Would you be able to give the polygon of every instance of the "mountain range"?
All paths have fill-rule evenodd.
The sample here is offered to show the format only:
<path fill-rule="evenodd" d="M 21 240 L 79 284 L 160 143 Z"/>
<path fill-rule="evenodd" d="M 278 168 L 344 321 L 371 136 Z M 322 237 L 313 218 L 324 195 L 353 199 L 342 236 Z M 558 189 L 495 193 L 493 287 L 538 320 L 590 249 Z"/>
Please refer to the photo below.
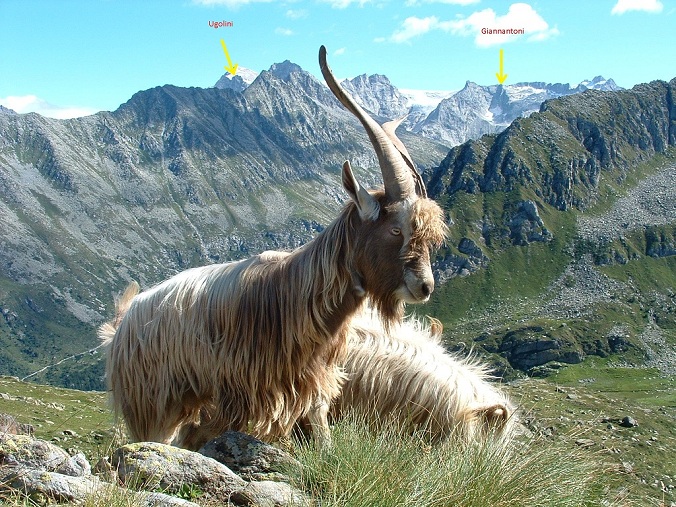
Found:
<path fill-rule="evenodd" d="M 516 118 L 525 117 L 537 111 L 545 100 L 578 93 L 591 89 L 605 91 L 617 91 L 621 89 L 613 80 L 598 76 L 590 81 L 586 80 L 575 86 L 567 84 L 551 84 L 539 82 L 484 86 L 468 81 L 461 91 L 401 90 L 394 86 L 386 76 L 363 74 L 351 79 L 344 79 L 341 84 L 361 106 L 381 120 L 391 120 L 406 116 L 403 126 L 406 130 L 452 147 L 485 134 L 501 132 Z M 240 92 L 255 81 L 258 74 L 248 69 L 241 69 L 236 77 L 225 73 L 214 86 L 221 89 L 232 89 Z M 287 61 L 272 66 L 269 71 L 283 77 L 293 72 L 303 72 L 298 65 Z"/>
<path fill-rule="evenodd" d="M 360 125 L 319 81 L 296 65 L 284 61 L 255 76 L 244 72 L 213 89 L 164 86 L 138 92 L 116 110 L 68 121 L 0 109 L 0 367 L 4 373 L 25 376 L 72 355 L 72 359 L 31 377 L 45 382 L 87 389 L 101 387 L 102 364 L 96 350 L 95 327 L 111 315 L 114 297 L 133 279 L 148 287 L 187 267 L 245 257 L 262 250 L 294 248 L 310 239 L 334 217 L 345 198 L 339 180 L 340 165 L 349 157 L 363 185 L 377 187 L 380 177 L 376 157 Z M 486 353 L 494 354 L 502 373 L 533 369 L 560 358 L 574 360 L 590 353 L 610 353 L 617 334 L 638 351 L 647 316 L 619 324 L 608 318 L 585 336 L 582 323 L 566 321 L 567 331 L 554 333 L 525 360 L 519 352 L 538 332 L 545 306 L 568 289 L 581 291 L 602 265 L 636 267 L 653 258 L 673 266 L 674 219 L 658 225 L 617 215 L 612 223 L 637 223 L 611 242 L 594 235 L 579 238 L 578 217 L 611 203 L 646 178 L 665 174 L 672 157 L 676 126 L 674 82 L 654 82 L 624 91 L 587 91 L 545 101 L 538 112 L 527 114 L 538 100 L 511 87 L 481 87 L 470 83 L 460 92 L 442 99 L 418 124 L 411 121 L 398 131 L 426 180 L 430 192 L 448 211 L 453 233 L 434 265 L 441 287 L 423 311 L 438 315 L 459 341 L 475 340 Z M 385 77 L 359 77 L 345 83 L 379 119 L 429 110 L 431 95 L 415 105 L 410 97 L 421 94 L 396 90 Z M 674 279 L 667 269 L 650 291 L 634 290 L 630 307 L 652 308 L 653 324 L 665 330 L 674 319 L 668 287 Z M 452 106 L 465 115 L 464 135 L 478 137 L 448 151 L 452 142 L 433 134 L 433 121 L 442 124 Z M 530 298 L 537 300 L 539 310 L 529 307 L 529 320 L 509 329 L 485 322 L 484 316 L 501 315 L 504 327 L 515 318 L 509 308 Z M 499 133 L 480 137 L 481 131 L 468 126 L 486 104 L 493 117 L 491 129 L 514 113 L 516 120 Z M 656 202 L 670 210 L 674 194 L 669 178 L 663 178 L 666 189 Z M 561 95 L 572 87 L 530 85 L 530 90 Z"/>

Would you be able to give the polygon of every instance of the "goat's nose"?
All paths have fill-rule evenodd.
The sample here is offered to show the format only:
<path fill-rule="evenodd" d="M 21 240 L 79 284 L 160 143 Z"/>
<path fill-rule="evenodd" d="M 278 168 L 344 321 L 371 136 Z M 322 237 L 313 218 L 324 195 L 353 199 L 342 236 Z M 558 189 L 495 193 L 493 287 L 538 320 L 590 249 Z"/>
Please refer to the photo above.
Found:
<path fill-rule="evenodd" d="M 428 282 L 423 282 L 421 286 L 421 291 L 424 297 L 428 297 L 434 290 L 434 284 L 433 280 Z"/>

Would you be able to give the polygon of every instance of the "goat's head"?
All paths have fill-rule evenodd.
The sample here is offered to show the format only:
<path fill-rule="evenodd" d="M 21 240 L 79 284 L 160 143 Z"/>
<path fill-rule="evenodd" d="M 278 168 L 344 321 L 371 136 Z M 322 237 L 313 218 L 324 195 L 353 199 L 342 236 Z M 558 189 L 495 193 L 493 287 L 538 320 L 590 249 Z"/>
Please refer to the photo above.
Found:
<path fill-rule="evenodd" d="M 395 135 L 395 131 L 402 120 L 378 124 L 344 91 L 333 75 L 326 61 L 326 48 L 322 46 L 319 53 L 320 68 L 328 86 L 341 103 L 358 118 L 364 127 L 375 149 L 383 177 L 384 191 L 369 192 L 359 185 L 348 162 L 343 163 L 342 181 L 358 212 L 358 224 L 353 224 L 356 230 L 352 276 L 355 290 L 369 295 L 384 316 L 392 319 L 400 317 L 405 302 L 425 302 L 435 288 L 430 262 L 431 249 L 440 245 L 448 234 L 443 212 L 435 202 L 427 198 L 425 186 L 405 146 Z"/>

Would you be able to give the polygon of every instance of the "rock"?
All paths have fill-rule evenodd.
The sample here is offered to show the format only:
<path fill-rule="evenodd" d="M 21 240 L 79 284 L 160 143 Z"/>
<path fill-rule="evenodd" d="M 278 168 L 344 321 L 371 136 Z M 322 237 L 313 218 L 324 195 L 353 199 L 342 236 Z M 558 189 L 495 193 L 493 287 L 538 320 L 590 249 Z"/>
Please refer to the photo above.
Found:
<path fill-rule="evenodd" d="M 591 447 L 595 445 L 595 444 L 594 440 L 581 438 L 576 440 L 575 443 L 577 445 L 584 448 Z"/>
<path fill-rule="evenodd" d="M 31 469 L 20 465 L 6 468 L 0 474 L 0 491 L 4 488 L 16 491 L 23 491 L 33 499 L 45 498 L 61 502 L 82 502 L 101 486 L 101 482 L 95 476 L 79 477 L 53 472 L 46 472 L 44 464 L 41 469 Z"/>
<path fill-rule="evenodd" d="M 284 507 L 288 506 L 299 507 L 308 507 L 313 504 L 308 497 L 288 484 L 284 483 L 269 481 L 250 482 L 246 488 L 242 491 L 233 495 L 232 499 L 235 503 L 260 507 Z"/>
<path fill-rule="evenodd" d="M 57 473 L 75 477 L 80 477 L 91 474 L 91 467 L 83 454 L 79 453 L 71 457 L 65 450 L 49 442 L 33 438 L 27 435 L 0 434 L 0 462 L 6 462 L 18 464 L 36 470 Z"/>
<path fill-rule="evenodd" d="M 243 490 L 247 483 L 228 468 L 214 459 L 189 451 L 168 445 L 152 442 L 143 442 L 124 445 L 115 451 L 112 461 L 113 468 L 117 470 L 120 481 L 135 488 L 152 489 L 160 489 L 168 493 L 177 493 L 186 485 L 190 485 L 205 493 L 220 499 L 227 500 L 232 494 Z"/>
<path fill-rule="evenodd" d="M 442 284 L 446 281 L 456 276 L 466 276 L 483 268 L 489 264 L 490 260 L 483 252 L 479 245 L 469 238 L 463 237 L 458 244 L 457 249 L 463 255 L 456 255 L 446 251 L 443 257 L 437 257 L 433 264 L 433 269 L 435 280 Z"/>
<path fill-rule="evenodd" d="M 290 506 L 301 507 L 313 505 L 309 497 L 283 480 L 288 480 L 287 474 L 295 475 L 301 472 L 301 464 L 284 451 L 242 433 L 228 432 L 204 446 L 202 452 L 218 457 L 250 479 L 260 479 L 252 482 L 243 479 L 224 464 L 206 455 L 154 442 L 144 442 L 121 446 L 113 455 L 111 464 L 104 458 L 95 465 L 96 476 L 82 453 L 71 456 L 63 449 L 54 444 L 25 435 L 0 433 L 0 493 L 7 491 L 24 495 L 31 504 L 68 503 L 86 503 L 92 505 L 105 505 L 119 498 L 119 504 L 147 507 L 199 507 L 194 503 L 178 497 L 188 494 L 210 504 L 241 506 L 282 507 Z M 9 416 L 3 420 L 12 422 L 13 418 Z M 6 426 L 16 427 L 13 423 Z"/>
<path fill-rule="evenodd" d="M 507 225 L 510 231 L 510 238 L 514 245 L 524 246 L 534 242 L 546 242 L 552 240 L 552 234 L 547 228 L 539 215 L 537 205 L 533 200 L 524 200 L 519 203 L 516 212 Z"/>
<path fill-rule="evenodd" d="M 572 333 L 567 330 L 561 330 L 549 331 L 538 325 L 530 325 L 508 332 L 503 338 L 498 350 L 509 362 L 512 367 L 525 371 L 554 361 L 571 364 L 580 363 L 584 357 L 584 353 Z"/>
<path fill-rule="evenodd" d="M 154 492 L 150 493 L 146 492 L 140 492 L 133 495 L 133 505 L 141 507 L 170 507 L 174 506 L 181 507 L 201 507 L 197 504 L 186 500 L 162 493 Z"/>
<path fill-rule="evenodd" d="M 169 507 L 173 506 L 184 507 L 199 507 L 197 504 L 162 493 L 152 492 L 132 492 L 102 481 L 95 476 L 75 477 L 54 472 L 47 472 L 19 466 L 15 467 L 5 467 L 0 475 L 0 490 L 21 491 L 33 501 L 39 503 L 61 502 L 78 503 L 89 501 L 95 505 L 113 497 L 129 498 L 129 504 L 140 507 Z M 128 504 L 121 501 L 120 505 Z"/>
<path fill-rule="evenodd" d="M 34 428 L 32 425 L 19 423 L 14 417 L 8 414 L 0 413 L 0 433 L 32 435 L 34 432 Z M 7 399 L 11 399 L 11 396 L 5 393 L 0 393 L 0 398 Z"/>
<path fill-rule="evenodd" d="M 531 377 L 538 378 L 542 378 L 547 377 L 556 373 L 563 368 L 564 368 L 564 364 L 555 361 L 551 361 L 543 365 L 535 366 L 529 369 L 527 373 Z"/>
<path fill-rule="evenodd" d="M 288 474 L 298 475 L 302 469 L 302 465 L 286 452 L 244 433 L 228 431 L 204 445 L 199 451 L 202 455 L 215 459 L 246 480 L 288 480 Z"/>
<path fill-rule="evenodd" d="M 621 421 L 619 424 L 623 427 L 630 428 L 638 426 L 638 423 L 633 417 L 629 416 L 625 416 Z"/>

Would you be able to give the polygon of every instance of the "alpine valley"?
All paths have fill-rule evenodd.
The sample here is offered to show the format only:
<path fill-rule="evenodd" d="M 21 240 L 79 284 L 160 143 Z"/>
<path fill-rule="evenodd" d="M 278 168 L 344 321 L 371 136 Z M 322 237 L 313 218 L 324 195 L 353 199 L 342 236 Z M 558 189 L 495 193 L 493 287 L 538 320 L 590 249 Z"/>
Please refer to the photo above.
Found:
<path fill-rule="evenodd" d="M 213 89 L 183 88 L 168 85 L 138 92 L 115 111 L 69 120 L 57 120 L 0 108 L 0 368 L 3 373 L 78 389 L 102 389 L 103 364 L 95 328 L 112 315 L 114 299 L 132 279 L 146 288 L 187 267 L 242 258 L 267 249 L 291 249 L 309 240 L 335 216 L 345 198 L 338 172 L 347 157 L 367 187 L 378 186 L 380 175 L 372 148 L 360 125 L 316 78 L 288 61 L 257 74 L 242 68 L 236 77 L 224 76 Z M 398 132 L 421 170 L 430 194 L 447 209 L 452 233 L 434 264 L 439 284 L 430 303 L 410 310 L 442 319 L 449 348 L 472 348 L 489 358 L 504 378 L 555 374 L 566 364 L 582 364 L 591 356 L 674 375 L 676 368 L 676 81 L 647 83 L 625 91 L 601 77 L 576 86 L 535 83 L 484 87 L 469 82 L 458 93 L 399 90 L 385 77 L 361 75 L 343 84 L 379 121 L 409 115 Z"/>

